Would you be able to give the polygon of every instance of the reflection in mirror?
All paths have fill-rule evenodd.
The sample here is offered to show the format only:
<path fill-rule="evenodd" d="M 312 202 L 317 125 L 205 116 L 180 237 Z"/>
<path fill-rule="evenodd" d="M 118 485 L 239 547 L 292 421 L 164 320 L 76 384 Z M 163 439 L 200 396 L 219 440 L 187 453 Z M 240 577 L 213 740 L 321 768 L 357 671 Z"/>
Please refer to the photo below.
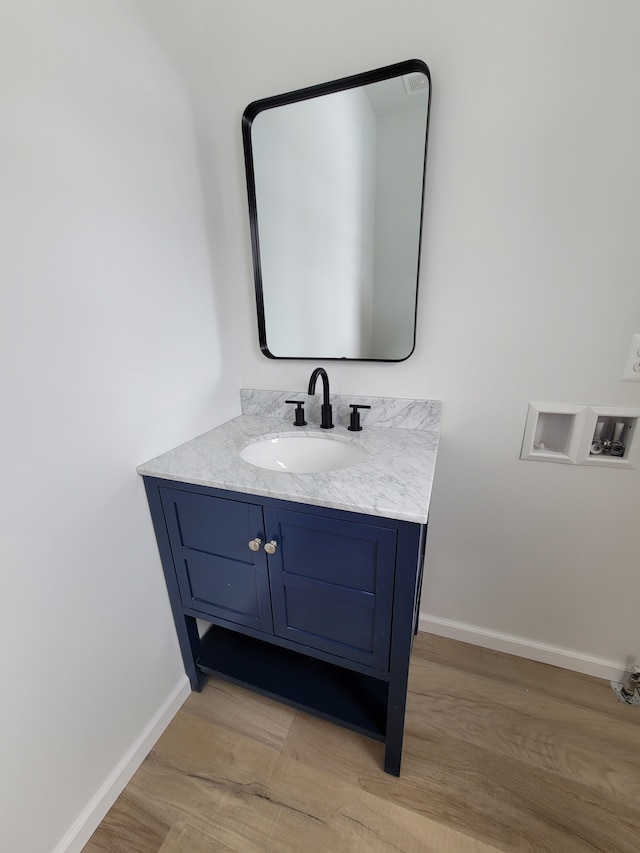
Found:
<path fill-rule="evenodd" d="M 409 357 L 414 347 L 424 179 L 430 98 L 430 78 L 427 66 L 416 59 L 393 66 L 249 104 L 242 119 L 261 350 L 270 358 L 354 359 L 399 361 Z"/>

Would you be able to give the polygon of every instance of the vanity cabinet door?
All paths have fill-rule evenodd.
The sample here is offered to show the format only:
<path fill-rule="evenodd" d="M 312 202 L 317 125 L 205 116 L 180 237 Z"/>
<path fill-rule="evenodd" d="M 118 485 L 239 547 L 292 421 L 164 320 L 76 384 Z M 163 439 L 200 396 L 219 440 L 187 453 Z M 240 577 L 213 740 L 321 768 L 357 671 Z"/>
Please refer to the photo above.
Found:
<path fill-rule="evenodd" d="M 308 514 L 265 508 L 265 529 L 269 538 L 277 541 L 276 553 L 269 557 L 274 633 L 278 636 L 384 671 L 388 670 L 396 552 L 396 531 L 385 527 Z"/>
<path fill-rule="evenodd" d="M 204 614 L 266 632 L 273 633 L 266 555 L 261 544 L 256 551 L 250 550 L 249 543 L 258 538 L 264 541 L 264 529 L 262 509 L 259 505 L 225 499 L 169 488 L 161 488 L 160 493 L 183 605 Z"/>

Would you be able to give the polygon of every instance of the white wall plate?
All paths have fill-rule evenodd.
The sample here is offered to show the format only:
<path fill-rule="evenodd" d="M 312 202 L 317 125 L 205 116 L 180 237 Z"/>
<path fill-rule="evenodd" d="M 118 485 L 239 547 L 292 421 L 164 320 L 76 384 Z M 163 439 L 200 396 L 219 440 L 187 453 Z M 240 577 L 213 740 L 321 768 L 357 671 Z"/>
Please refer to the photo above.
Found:
<path fill-rule="evenodd" d="M 529 403 L 520 459 L 614 468 L 633 469 L 638 466 L 640 458 L 640 409 L 620 406 L 595 406 L 555 403 Z M 615 432 L 620 432 L 623 450 L 620 456 L 615 456 L 607 448 L 598 454 L 593 452 L 594 439 L 598 438 L 599 424 L 604 425 L 603 436 L 609 440 Z"/>

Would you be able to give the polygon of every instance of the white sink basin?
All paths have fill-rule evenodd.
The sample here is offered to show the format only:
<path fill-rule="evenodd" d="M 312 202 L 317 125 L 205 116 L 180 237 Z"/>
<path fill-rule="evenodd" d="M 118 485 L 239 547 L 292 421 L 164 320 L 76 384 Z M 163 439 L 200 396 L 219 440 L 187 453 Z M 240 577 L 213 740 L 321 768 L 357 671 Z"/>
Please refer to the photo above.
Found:
<path fill-rule="evenodd" d="M 298 435 L 291 435 L 263 438 L 245 447 L 240 453 L 241 458 L 251 464 L 265 469 L 295 473 L 303 473 L 326 472 L 349 467 L 363 460 L 367 455 L 365 450 L 347 439 L 317 434 L 302 433 Z"/>

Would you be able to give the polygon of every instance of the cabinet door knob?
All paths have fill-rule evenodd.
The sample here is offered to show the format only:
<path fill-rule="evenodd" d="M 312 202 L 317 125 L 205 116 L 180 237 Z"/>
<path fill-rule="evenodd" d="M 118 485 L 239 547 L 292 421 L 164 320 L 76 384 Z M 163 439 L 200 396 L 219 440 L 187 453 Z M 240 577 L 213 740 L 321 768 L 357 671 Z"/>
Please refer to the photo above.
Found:
<path fill-rule="evenodd" d="M 248 546 L 251 551 L 256 552 L 259 550 L 261 544 L 261 540 L 260 538 L 256 538 L 248 542 Z"/>
<path fill-rule="evenodd" d="M 271 555 L 275 553 L 277 548 L 277 542 L 274 540 L 272 540 L 264 545 L 264 549 L 266 553 Z"/>

